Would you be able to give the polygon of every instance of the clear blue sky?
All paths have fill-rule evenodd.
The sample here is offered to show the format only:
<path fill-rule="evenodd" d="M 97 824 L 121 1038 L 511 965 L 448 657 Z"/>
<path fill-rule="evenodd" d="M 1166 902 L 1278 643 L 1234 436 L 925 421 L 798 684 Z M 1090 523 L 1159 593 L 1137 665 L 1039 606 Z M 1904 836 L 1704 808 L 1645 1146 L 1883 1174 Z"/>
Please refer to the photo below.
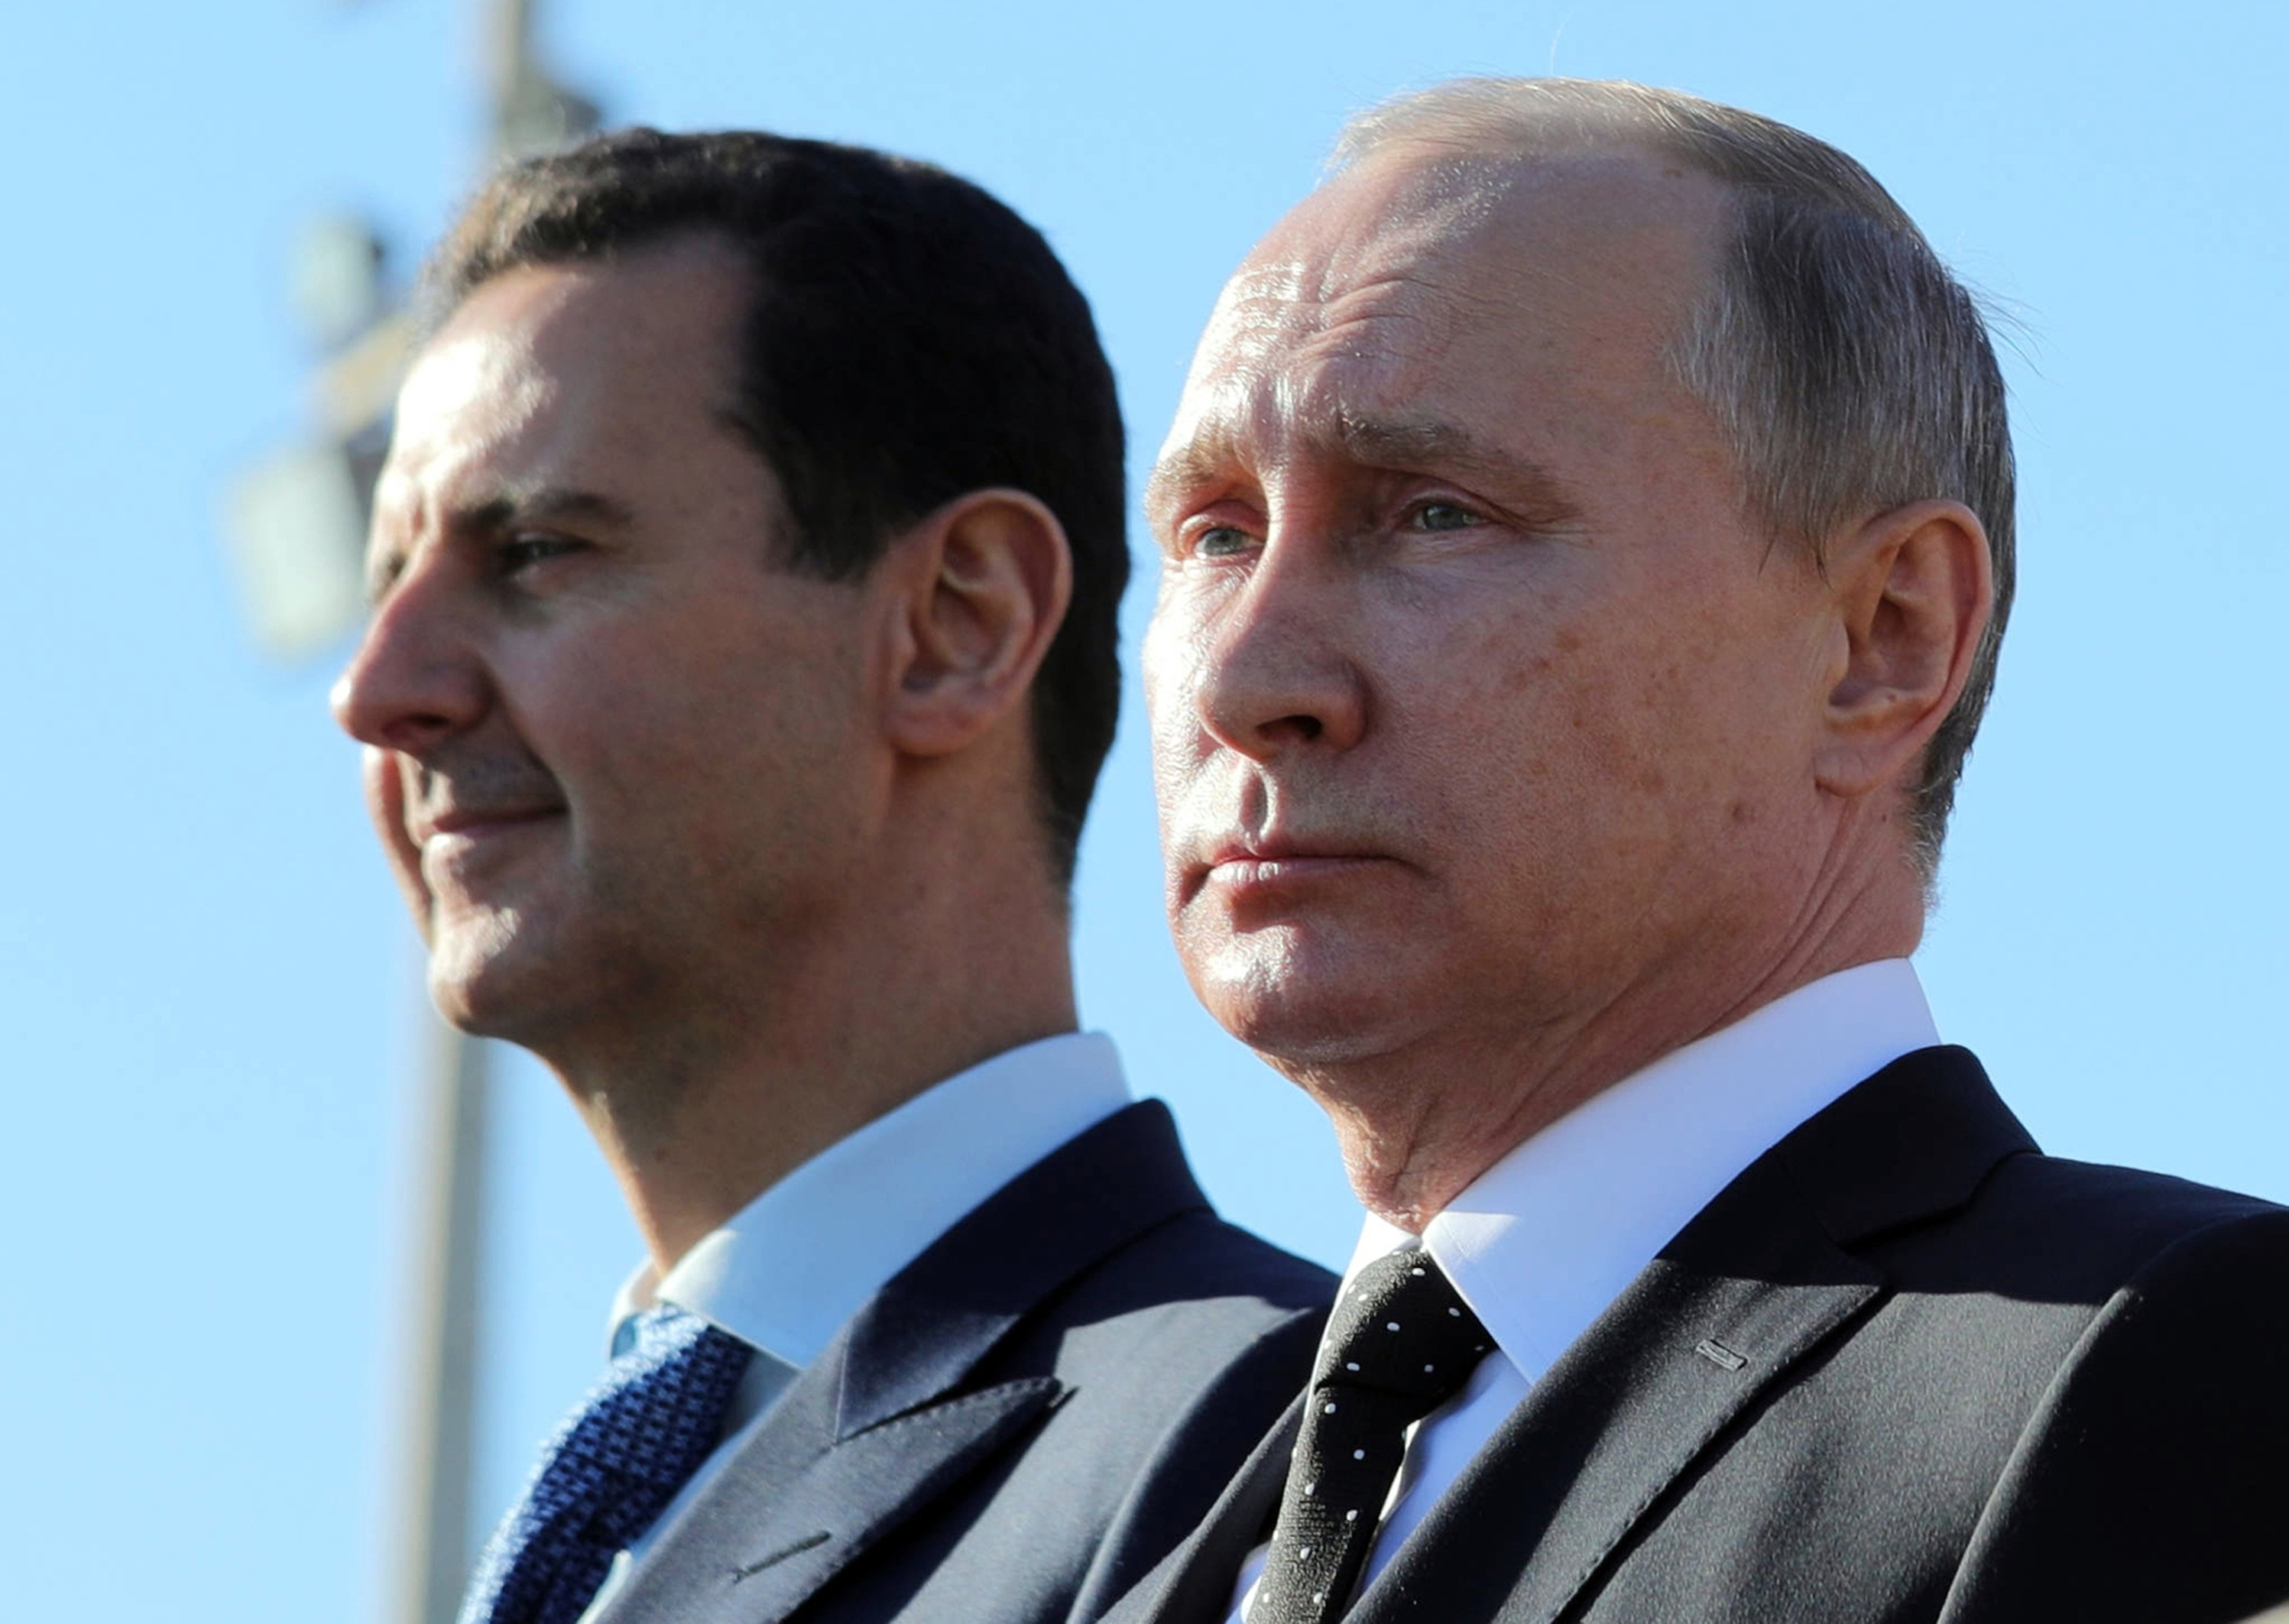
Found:
<path fill-rule="evenodd" d="M 0 139 L 12 155 L 0 267 L 0 467 L 7 506 L 0 689 L 22 699 L 0 734 L 20 776 L 0 796 L 0 1087 L 7 1133 L 0 1226 L 20 1249 L 0 1336 L 0 1562 L 10 1618 L 285 1621 L 370 1618 L 379 1587 L 401 1316 L 415 986 L 411 939 L 355 805 L 352 753 L 324 715 L 331 665 L 267 667 L 243 637 L 216 517 L 230 472 L 301 426 L 307 361 L 284 306 L 284 253 L 300 219 L 344 204 L 373 211 L 409 255 L 437 231 L 469 177 L 478 90 L 467 0 L 19 4 L 0 55 Z M 926 155 L 992 186 L 1046 229 L 1093 298 L 1121 378 L 1142 473 L 1220 278 L 1304 187 L 1344 114 L 1396 90 L 1465 70 L 1627 76 L 1739 102 L 1822 134 L 1871 164 L 1953 261 L 2023 323 L 2011 371 L 2023 472 L 2023 595 L 1948 856 L 1944 904 L 1921 960 L 1943 1031 L 1975 1047 L 2050 1149 L 2153 1166 L 2289 1199 L 2285 978 L 2282 467 L 2289 303 L 2281 104 L 2289 11 L 2267 0 L 1868 6 L 1780 0 L 1362 0 L 950 6 L 868 0 L 806 9 L 746 0 L 543 0 L 549 55 L 616 117 L 681 126 L 759 123 Z M 1121 1038 L 1137 1080 L 1176 1103 L 1213 1194 L 1240 1219 L 1323 1259 L 1343 1253 L 1354 1221 L 1319 1117 L 1197 1014 L 1162 935 L 1144 752 L 1132 710 L 1084 850 L 1078 943 L 1087 1018 Z M 483 1501 L 504 1501 L 540 1434 L 594 1371 L 602 1308 L 636 1246 L 592 1152 L 546 1078 L 520 1066 L 506 1087 Z"/>

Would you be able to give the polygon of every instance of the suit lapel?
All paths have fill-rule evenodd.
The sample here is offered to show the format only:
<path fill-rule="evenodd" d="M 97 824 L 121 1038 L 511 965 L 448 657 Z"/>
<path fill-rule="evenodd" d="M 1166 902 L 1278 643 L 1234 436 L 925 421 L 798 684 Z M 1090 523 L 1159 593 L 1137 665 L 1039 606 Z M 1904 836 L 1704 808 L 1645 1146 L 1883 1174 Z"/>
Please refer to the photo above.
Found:
<path fill-rule="evenodd" d="M 972 1373 L 1044 1299 L 1143 1231 L 1206 1202 L 1185 1169 L 1166 1109 L 1151 1102 L 1119 1112 L 1035 1166 L 963 1219 L 880 1292 L 748 1432 L 597 1616 L 596 1624 L 670 1618 L 695 1624 L 778 1624 L 841 1571 L 1040 1422 L 1065 1396 L 1063 1384 L 1044 1373 L 977 1386 Z"/>
<path fill-rule="evenodd" d="M 1846 1246 L 1961 1206 L 1999 1159 L 2033 1146 L 1966 1051 L 1934 1048 L 1905 1058 L 1863 1083 L 1761 1158 L 1698 1215 L 1550 1371 L 1429 1515 L 1348 1616 L 1360 1624 L 1403 1620 L 1500 1619 L 1506 1624 L 1548 1624 L 1581 1594 L 1646 1515 L 1759 1395 L 1879 1300 L 1886 1278 Z"/>
<path fill-rule="evenodd" d="M 1552 1619 L 1645 1511 L 1745 1404 L 1878 1295 L 1877 1273 L 1828 1248 L 1827 1258 L 1846 1278 L 1782 1286 L 1712 1275 L 1663 1259 L 1651 1267 L 1543 1379 L 1354 1606 L 1346 1624 L 1408 1620 Z M 1303 1413 L 1300 1397 L 1232 1480 L 1198 1531 L 1144 1580 L 1104 1624 L 1219 1624 L 1230 1615 L 1234 1579 L 1275 1513 Z M 1524 1584 L 1507 1552 L 1534 1551 Z"/>
<path fill-rule="evenodd" d="M 783 1406 L 766 1420 L 703 1496 L 669 1528 L 597 1624 L 666 1618 L 776 1624 L 951 1485 L 1036 1423 L 1054 1405 L 1061 1389 L 1054 1379 L 1036 1377 L 1009 1381 L 923 1406 L 849 1439 L 803 1447 L 805 1434 L 818 1441 L 815 1415 L 791 1416 Z"/>
<path fill-rule="evenodd" d="M 1881 1277 L 1800 1223 L 1767 1247 L 1720 1262 L 1683 1245 L 1652 1263 L 1544 1376 L 1370 1587 L 1352 1616 L 1360 1621 L 1462 1617 L 1542 1622 L 1556 1617 L 1673 1483 L 1755 1397 L 1878 1297 Z M 1751 1183 L 1736 1185 L 1695 1223 L 1726 1222 L 1725 1205 L 1760 1205 L 1768 1192 Z M 1516 1558 L 1456 1562 L 1453 1552 L 1532 1553 L 1522 1572 Z"/>

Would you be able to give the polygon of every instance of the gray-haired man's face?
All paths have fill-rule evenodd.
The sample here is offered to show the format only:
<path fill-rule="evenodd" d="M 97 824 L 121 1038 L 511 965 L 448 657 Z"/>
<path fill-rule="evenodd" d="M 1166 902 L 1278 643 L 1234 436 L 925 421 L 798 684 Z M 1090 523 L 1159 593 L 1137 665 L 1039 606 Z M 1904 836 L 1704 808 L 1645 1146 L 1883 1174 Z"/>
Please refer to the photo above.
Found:
<path fill-rule="evenodd" d="M 1746 514 L 1719 426 L 1673 378 L 1662 353 L 1704 283 L 1720 198 L 1707 180 L 1626 155 L 1555 162 L 1480 185 L 1377 156 L 1305 200 L 1226 287 L 1202 343 L 1146 502 L 1164 562 L 1159 606 L 1144 651 L 1174 931 L 1193 986 L 1224 1025 L 1288 1071 L 1529 1033 L 1540 1043 L 1654 988 L 1684 1000 L 1720 985 L 1736 956 L 1773 953 L 1814 888 L 1822 858 L 1814 772 L 1832 627 L 1816 575 L 1791 553 L 1771 552 Z"/>

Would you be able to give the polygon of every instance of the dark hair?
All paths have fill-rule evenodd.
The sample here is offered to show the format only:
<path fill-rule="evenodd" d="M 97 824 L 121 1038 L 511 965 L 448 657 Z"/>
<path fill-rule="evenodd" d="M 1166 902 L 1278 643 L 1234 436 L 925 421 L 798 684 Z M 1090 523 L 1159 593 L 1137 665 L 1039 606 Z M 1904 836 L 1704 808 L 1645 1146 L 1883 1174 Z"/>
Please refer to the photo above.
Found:
<path fill-rule="evenodd" d="M 833 580 L 865 576 L 898 530 L 964 492 L 998 485 L 1025 490 L 1045 504 L 1064 525 L 1073 553 L 1073 600 L 1033 684 L 1031 715 L 1041 815 L 1058 883 L 1070 884 L 1081 827 L 1114 730 L 1119 703 L 1117 608 L 1128 575 L 1123 434 L 1113 378 L 1085 300 L 1039 233 L 982 188 L 926 163 L 848 146 L 744 131 L 673 135 L 639 127 L 506 166 L 481 190 L 433 256 L 423 278 L 435 320 L 487 280 L 514 267 L 602 259 L 686 232 L 714 233 L 746 257 L 757 279 L 739 354 L 736 420 L 781 483 L 793 522 L 787 564 Z"/>

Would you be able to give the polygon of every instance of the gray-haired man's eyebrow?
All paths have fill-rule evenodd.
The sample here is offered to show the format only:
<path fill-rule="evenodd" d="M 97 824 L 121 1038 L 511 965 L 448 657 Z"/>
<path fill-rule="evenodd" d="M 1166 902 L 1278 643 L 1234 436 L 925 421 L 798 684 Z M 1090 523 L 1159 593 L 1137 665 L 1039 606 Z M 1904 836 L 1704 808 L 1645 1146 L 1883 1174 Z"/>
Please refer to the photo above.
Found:
<path fill-rule="evenodd" d="M 1536 522 L 1559 523 L 1578 516 L 1579 504 L 1565 482 L 1540 462 L 1501 448 L 1458 425 L 1437 418 L 1408 419 L 1372 418 L 1346 413 L 1336 424 L 1334 436 L 1350 458 L 1363 464 L 1430 473 L 1448 473 L 1482 487 L 1487 497 Z"/>
<path fill-rule="evenodd" d="M 1365 466 L 1449 475 L 1468 482 L 1510 511 L 1534 523 L 1559 525 L 1578 518 L 1582 506 L 1567 482 L 1543 464 L 1495 445 L 1456 424 L 1436 418 L 1390 418 L 1345 412 L 1305 441 L 1319 440 L 1347 458 Z M 1148 478 L 1144 500 L 1148 515 L 1187 490 L 1208 485 L 1230 469 L 1235 455 L 1231 434 L 1219 430 L 1200 436 L 1163 458 Z"/>
<path fill-rule="evenodd" d="M 1142 497 L 1143 506 L 1148 516 L 1183 493 L 1210 482 L 1230 460 L 1228 439 L 1220 435 L 1210 438 L 1193 440 L 1158 461 L 1148 476 Z"/>

